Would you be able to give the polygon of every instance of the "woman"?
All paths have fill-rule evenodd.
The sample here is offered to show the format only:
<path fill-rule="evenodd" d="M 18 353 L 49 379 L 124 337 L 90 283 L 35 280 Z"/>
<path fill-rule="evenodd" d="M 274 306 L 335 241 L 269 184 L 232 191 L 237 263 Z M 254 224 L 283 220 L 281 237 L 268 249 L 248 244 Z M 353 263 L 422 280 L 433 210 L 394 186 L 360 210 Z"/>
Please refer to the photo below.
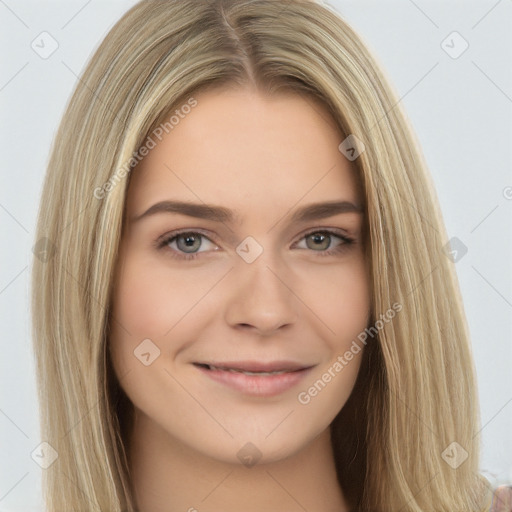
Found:
<path fill-rule="evenodd" d="M 175 0 L 138 2 L 110 31 L 90 61 L 70 101 L 54 143 L 40 207 L 38 238 L 46 238 L 51 258 L 34 262 L 34 337 L 40 393 L 42 434 L 59 456 L 43 475 L 48 510 L 150 511 L 283 510 L 411 512 L 490 510 L 492 489 L 479 472 L 479 408 L 468 332 L 441 212 L 421 152 L 394 93 L 360 38 L 336 13 L 312 1 L 213 1 Z"/>

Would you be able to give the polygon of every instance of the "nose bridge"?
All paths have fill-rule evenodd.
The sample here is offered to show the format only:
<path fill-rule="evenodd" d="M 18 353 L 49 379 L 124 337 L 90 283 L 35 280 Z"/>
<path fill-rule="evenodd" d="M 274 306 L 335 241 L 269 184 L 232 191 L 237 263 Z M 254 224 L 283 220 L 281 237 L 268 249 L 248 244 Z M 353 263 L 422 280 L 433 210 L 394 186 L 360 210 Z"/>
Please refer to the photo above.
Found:
<path fill-rule="evenodd" d="M 296 303 L 293 299 L 293 294 L 287 282 L 290 277 L 286 266 L 281 263 L 276 253 L 269 248 L 265 248 L 253 238 L 249 237 L 238 246 L 237 251 L 240 258 L 236 263 L 232 277 L 234 283 L 227 310 L 227 320 L 231 325 L 240 324 L 249 325 L 261 331 L 273 331 L 283 325 L 294 322 L 297 318 Z"/>

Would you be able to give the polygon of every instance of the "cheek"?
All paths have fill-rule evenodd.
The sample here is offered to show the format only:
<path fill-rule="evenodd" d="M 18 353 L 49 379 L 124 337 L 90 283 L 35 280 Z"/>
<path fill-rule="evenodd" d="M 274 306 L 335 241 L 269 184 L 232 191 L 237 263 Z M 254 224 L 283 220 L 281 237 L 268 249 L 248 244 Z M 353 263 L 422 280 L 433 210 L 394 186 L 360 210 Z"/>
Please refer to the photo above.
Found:
<path fill-rule="evenodd" d="M 172 312 L 179 309 L 179 305 L 172 302 L 174 295 L 168 291 L 168 285 L 159 273 L 158 268 L 148 263 L 135 251 L 131 253 L 124 253 L 113 295 L 112 321 L 109 342 L 112 359 L 118 378 L 135 369 L 137 376 L 141 370 L 140 363 L 134 357 L 135 352 L 144 340 L 149 339 L 160 349 L 162 348 L 161 339 L 163 334 L 171 328 L 174 322 Z M 151 345 L 153 353 L 157 354 L 156 349 Z"/>
<path fill-rule="evenodd" d="M 155 360 L 155 364 L 151 363 L 151 368 L 157 367 L 170 357 L 174 358 L 187 344 L 189 339 L 193 339 L 199 334 L 201 322 L 196 321 L 206 314 L 202 299 L 207 291 L 221 278 L 223 270 L 214 270 L 206 268 L 202 271 L 197 269 L 188 272 L 183 270 L 172 270 L 164 257 L 160 259 L 132 247 L 122 247 L 119 268 L 113 295 L 112 319 L 109 340 L 109 347 L 116 373 L 121 376 L 134 369 L 141 371 L 140 362 L 133 356 L 149 344 L 141 345 L 144 340 L 150 339 L 157 348 L 150 344 L 151 350 L 160 357 Z"/>
<path fill-rule="evenodd" d="M 193 273 L 179 272 L 170 273 L 165 264 L 161 264 L 136 251 L 132 251 L 123 261 L 114 295 L 114 304 L 113 313 L 114 319 L 135 337 L 151 338 L 160 339 L 181 319 L 204 292 L 204 284 Z"/>
<path fill-rule="evenodd" d="M 363 257 L 358 256 L 338 266 L 320 266 L 312 271 L 302 274 L 306 276 L 302 281 L 302 293 L 303 301 L 306 306 L 305 311 L 309 309 L 315 314 L 317 325 L 322 326 L 322 331 L 318 333 L 320 337 L 328 340 L 331 347 L 337 346 L 341 349 L 352 341 L 362 331 L 368 326 L 371 298 L 370 282 Z"/>
<path fill-rule="evenodd" d="M 316 370 L 306 381 L 299 391 L 297 398 L 300 410 L 312 418 L 322 418 L 330 423 L 345 403 L 353 390 L 360 368 L 361 360 L 366 346 L 357 338 L 368 326 L 371 300 L 370 282 L 364 262 L 362 258 L 334 268 L 319 268 L 316 274 L 310 274 L 305 284 L 309 287 L 308 304 L 314 312 L 316 319 L 312 324 L 317 326 L 316 336 L 324 341 L 325 356 Z M 311 287 L 313 282 L 322 284 Z"/>

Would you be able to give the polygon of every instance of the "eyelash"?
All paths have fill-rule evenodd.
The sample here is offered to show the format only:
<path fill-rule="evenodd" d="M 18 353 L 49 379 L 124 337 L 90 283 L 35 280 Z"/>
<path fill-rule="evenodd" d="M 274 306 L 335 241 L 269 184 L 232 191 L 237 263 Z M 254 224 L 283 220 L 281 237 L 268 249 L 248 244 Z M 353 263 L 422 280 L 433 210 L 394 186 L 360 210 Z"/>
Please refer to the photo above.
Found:
<path fill-rule="evenodd" d="M 167 246 L 169 244 L 181 235 L 185 234 L 200 235 L 214 243 L 210 238 L 200 231 L 180 230 L 163 236 L 158 239 L 155 244 L 157 249 L 166 251 L 171 251 L 171 257 L 181 260 L 192 260 L 197 258 L 200 253 L 182 253 L 178 256 L 176 250 Z M 313 251 L 318 253 L 320 257 L 330 256 L 342 253 L 348 249 L 356 240 L 343 234 L 336 230 L 324 229 L 318 229 L 310 231 L 302 236 L 299 240 L 300 241 L 314 234 L 326 234 L 330 236 L 334 236 L 341 239 L 345 243 L 341 243 L 334 248 L 323 251 Z"/>

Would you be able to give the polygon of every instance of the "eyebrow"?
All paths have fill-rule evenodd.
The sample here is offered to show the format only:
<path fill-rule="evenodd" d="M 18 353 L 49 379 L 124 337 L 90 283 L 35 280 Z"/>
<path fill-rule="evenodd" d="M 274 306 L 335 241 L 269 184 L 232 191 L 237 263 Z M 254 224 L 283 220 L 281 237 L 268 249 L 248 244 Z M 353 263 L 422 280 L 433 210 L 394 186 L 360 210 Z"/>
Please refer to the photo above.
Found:
<path fill-rule="evenodd" d="M 164 200 L 153 205 L 141 214 L 132 218 L 130 222 L 135 223 L 143 219 L 157 214 L 166 213 L 175 213 L 187 216 L 219 222 L 223 223 L 228 222 L 241 221 L 240 217 L 230 210 L 221 206 L 171 200 Z M 354 213 L 363 214 L 363 208 L 349 201 L 343 200 L 309 204 L 297 210 L 291 218 L 291 222 L 302 222 L 321 219 L 340 214 L 347 213 Z"/>

